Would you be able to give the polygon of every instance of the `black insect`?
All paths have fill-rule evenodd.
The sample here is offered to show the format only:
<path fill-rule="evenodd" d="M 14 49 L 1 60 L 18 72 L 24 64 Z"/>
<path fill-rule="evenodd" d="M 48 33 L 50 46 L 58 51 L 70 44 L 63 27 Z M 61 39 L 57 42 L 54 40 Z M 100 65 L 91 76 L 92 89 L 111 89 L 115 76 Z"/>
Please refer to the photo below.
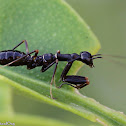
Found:
<path fill-rule="evenodd" d="M 98 56 L 102 54 L 92 55 L 89 52 L 85 51 L 81 52 L 79 55 L 75 53 L 71 54 L 60 54 L 60 51 L 57 51 L 56 55 L 51 53 L 45 54 L 38 56 L 38 50 L 35 50 L 29 53 L 28 46 L 28 44 L 26 40 L 24 40 L 21 42 L 11 50 L 8 50 L 0 51 L 0 65 L 9 66 L 16 66 L 27 65 L 27 69 L 32 69 L 39 66 L 43 66 L 42 67 L 41 71 L 44 72 L 48 69 L 54 64 L 55 64 L 55 67 L 51 81 L 50 88 L 50 92 L 51 98 L 53 98 L 52 91 L 52 86 L 53 82 L 57 67 L 58 63 L 58 61 L 66 61 L 68 62 L 63 71 L 61 75 L 61 80 L 66 83 L 62 83 L 59 87 L 60 88 L 65 84 L 69 85 L 75 88 L 80 89 L 86 86 L 87 85 L 89 85 L 89 82 L 88 77 L 87 77 L 72 75 L 67 76 L 67 74 L 71 67 L 74 61 L 80 61 L 91 67 L 91 68 L 94 67 L 93 63 L 93 59 L 102 58 L 101 56 Z M 23 43 L 25 43 L 26 49 L 26 53 L 16 50 L 15 49 Z M 36 53 L 32 56 L 31 55 L 32 53 Z"/>

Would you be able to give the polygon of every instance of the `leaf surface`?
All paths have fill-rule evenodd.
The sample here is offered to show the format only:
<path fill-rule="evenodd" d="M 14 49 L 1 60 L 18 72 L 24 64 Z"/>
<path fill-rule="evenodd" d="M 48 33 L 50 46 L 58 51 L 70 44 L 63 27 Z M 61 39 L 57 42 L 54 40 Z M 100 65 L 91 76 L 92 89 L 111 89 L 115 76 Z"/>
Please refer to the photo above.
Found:
<path fill-rule="evenodd" d="M 68 4 L 61 0 L 49 0 L 51 1 L 43 0 L 10 0 L 12 1 L 6 0 L 7 1 L 0 0 L 1 5 L 0 6 L 0 50 L 9 50 L 16 46 L 20 42 L 25 39 L 28 40 L 29 48 L 30 52 L 36 49 L 39 49 L 39 55 L 42 55 L 46 53 L 51 53 L 55 54 L 58 49 L 63 53 L 67 54 L 68 53 L 78 53 L 78 54 L 82 51 L 88 51 L 93 54 L 97 52 L 100 47 L 100 45 L 97 39 L 91 31 L 89 27 L 77 14 Z M 123 114 L 110 109 L 103 106 L 94 100 L 86 97 L 82 97 L 78 95 L 73 92 L 72 88 L 65 90 L 70 86 L 63 86 L 67 88 L 57 89 L 53 87 L 53 95 L 58 99 L 54 100 L 50 99 L 49 88 L 50 81 L 53 73 L 53 67 L 47 71 L 43 73 L 40 72 L 41 67 L 31 70 L 27 70 L 25 65 L 20 67 L 8 67 L 0 69 L 0 82 L 5 84 L 6 83 L 11 85 L 24 94 L 34 98 L 40 100 L 72 112 L 79 115 L 92 121 L 101 123 L 103 125 L 126 125 L 126 118 Z M 66 63 L 59 63 L 56 75 L 56 84 L 59 85 L 58 81 Z M 75 74 L 83 64 L 79 62 L 75 62 L 69 74 Z M 22 45 L 17 49 L 25 52 L 25 45 Z"/>

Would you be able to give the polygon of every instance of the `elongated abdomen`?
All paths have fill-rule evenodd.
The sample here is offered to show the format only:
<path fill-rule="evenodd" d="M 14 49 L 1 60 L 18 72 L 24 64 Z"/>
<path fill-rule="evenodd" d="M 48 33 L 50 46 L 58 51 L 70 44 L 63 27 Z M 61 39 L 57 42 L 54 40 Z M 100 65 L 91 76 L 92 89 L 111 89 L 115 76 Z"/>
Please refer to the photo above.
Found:
<path fill-rule="evenodd" d="M 14 51 L 16 50 L 12 51 L 14 50 L 4 50 L 6 51 L 1 51 L 0 54 L 0 65 L 5 65 L 19 58 L 20 58 L 25 55 L 25 53 L 18 51 Z M 25 59 L 21 59 L 21 60 L 10 65 L 10 66 L 14 66 L 25 65 L 26 63 Z"/>

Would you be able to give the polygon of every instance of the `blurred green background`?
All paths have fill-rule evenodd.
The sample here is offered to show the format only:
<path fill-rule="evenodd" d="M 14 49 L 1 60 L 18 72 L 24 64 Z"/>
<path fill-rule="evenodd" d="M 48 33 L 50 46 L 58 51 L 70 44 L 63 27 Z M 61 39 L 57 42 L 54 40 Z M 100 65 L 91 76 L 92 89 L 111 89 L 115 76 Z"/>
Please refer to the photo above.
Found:
<path fill-rule="evenodd" d="M 121 55 L 125 56 L 126 54 L 126 34 L 126 1 L 124 0 L 91 0 L 66 0 L 77 12 L 87 23 L 98 38 L 100 40 L 102 48 L 101 47 L 100 53 L 105 54 Z M 102 104 L 119 111 L 126 113 L 126 108 L 125 110 L 126 102 L 125 98 L 126 96 L 126 76 L 125 78 L 126 73 L 126 69 L 125 65 L 115 64 L 106 60 L 100 59 L 98 59 L 94 61 L 95 68 L 91 69 L 85 65 L 85 66 L 82 67 L 78 73 L 79 74 L 77 75 L 88 76 L 90 80 L 90 85 L 85 88 L 80 90 L 81 93 L 89 97 L 93 98 Z M 43 116 L 71 123 L 75 125 L 84 126 L 82 125 L 89 126 L 99 126 L 99 124 L 93 123 L 76 115 L 61 109 L 52 106 L 44 103 L 40 103 L 32 99 L 30 99 L 21 95 L 16 91 L 14 89 L 13 96 L 13 100 L 14 110 L 17 112 L 36 115 Z M 119 61 L 126 64 L 125 60 L 118 59 L 115 61 Z"/>

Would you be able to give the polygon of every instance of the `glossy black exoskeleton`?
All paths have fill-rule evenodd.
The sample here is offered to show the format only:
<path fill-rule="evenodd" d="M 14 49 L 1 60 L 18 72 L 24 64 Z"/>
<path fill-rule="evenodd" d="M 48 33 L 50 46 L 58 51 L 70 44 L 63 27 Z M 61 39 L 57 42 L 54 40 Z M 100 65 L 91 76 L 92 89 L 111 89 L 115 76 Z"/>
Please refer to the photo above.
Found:
<path fill-rule="evenodd" d="M 27 41 L 25 40 L 24 40 L 21 42 L 11 50 L 8 50 L 0 51 L 0 65 L 9 66 L 17 66 L 26 65 L 27 67 L 27 69 L 32 69 L 39 66 L 42 66 L 41 71 L 44 72 L 48 69 L 54 64 L 55 64 L 55 68 L 53 74 L 50 86 L 50 92 L 51 98 L 53 98 L 52 93 L 52 86 L 58 63 L 58 61 L 66 61 L 68 62 L 63 71 L 61 75 L 61 80 L 65 83 L 63 83 L 58 87 L 61 88 L 62 86 L 62 85 L 66 84 L 78 89 L 80 89 L 84 87 L 89 84 L 89 81 L 87 77 L 73 75 L 69 75 L 69 77 L 67 74 L 71 67 L 74 61 L 80 61 L 91 67 L 94 67 L 93 63 L 93 59 L 101 58 L 103 57 L 94 57 L 102 54 L 92 55 L 86 51 L 81 52 L 79 55 L 75 53 L 71 54 L 60 54 L 60 51 L 57 51 L 56 55 L 51 53 L 45 54 L 38 56 L 38 50 L 35 50 L 29 53 Z M 26 49 L 26 53 L 16 50 L 15 50 L 20 44 L 25 43 Z M 34 53 L 34 54 L 32 57 L 31 54 Z"/>

